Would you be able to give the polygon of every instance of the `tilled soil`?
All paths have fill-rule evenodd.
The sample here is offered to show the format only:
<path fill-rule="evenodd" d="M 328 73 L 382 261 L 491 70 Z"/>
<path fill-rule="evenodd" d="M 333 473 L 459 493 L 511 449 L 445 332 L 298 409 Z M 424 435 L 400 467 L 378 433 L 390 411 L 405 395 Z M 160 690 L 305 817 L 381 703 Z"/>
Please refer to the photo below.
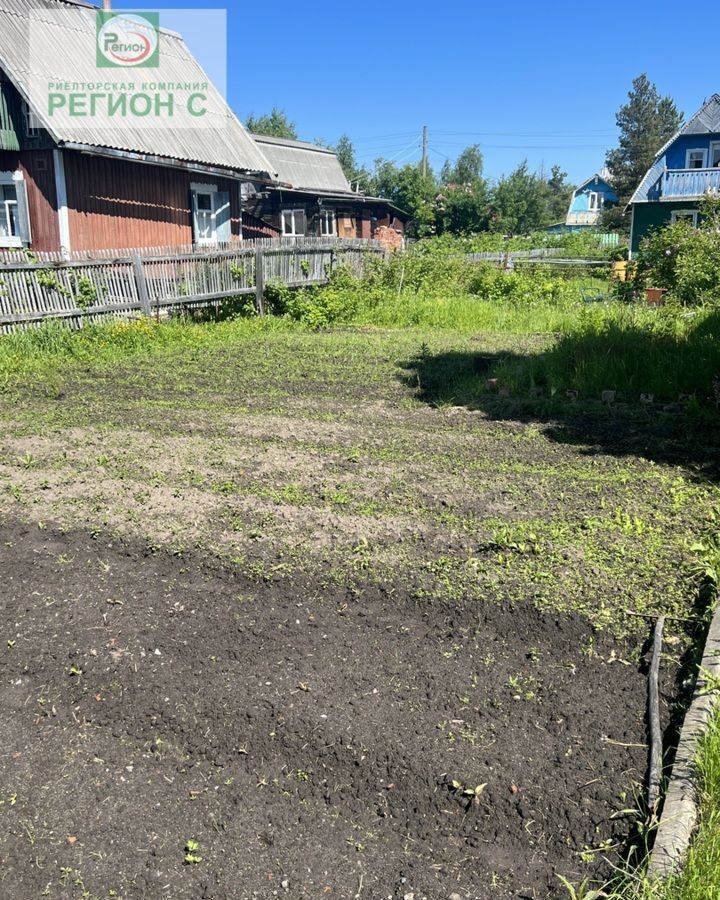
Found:
<path fill-rule="evenodd" d="M 593 633 L 586 619 L 543 613 L 527 602 L 477 602 L 473 596 L 443 604 L 410 598 L 401 581 L 379 585 L 370 578 L 351 589 L 294 576 L 264 584 L 206 556 L 150 554 L 144 544 L 6 520 L 0 528 L 0 715 L 4 728 L 0 760 L 0 898 L 211 898 L 215 900 L 276 897 L 399 898 L 544 898 L 563 895 L 557 872 L 575 880 L 608 874 L 603 851 L 627 836 L 628 819 L 612 815 L 632 803 L 632 785 L 645 773 L 645 675 L 623 658 L 630 650 Z M 196 862 L 185 860 L 187 841 L 197 841 Z"/>

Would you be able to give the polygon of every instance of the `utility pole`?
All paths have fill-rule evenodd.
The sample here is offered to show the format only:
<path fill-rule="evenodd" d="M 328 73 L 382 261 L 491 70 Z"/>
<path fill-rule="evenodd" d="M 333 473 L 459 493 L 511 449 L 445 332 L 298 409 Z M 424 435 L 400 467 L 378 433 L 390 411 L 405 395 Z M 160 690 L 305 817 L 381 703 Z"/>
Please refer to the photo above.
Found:
<path fill-rule="evenodd" d="M 421 168 L 423 177 L 427 177 L 427 127 L 428 126 L 424 125 L 422 135 L 422 157 Z"/>

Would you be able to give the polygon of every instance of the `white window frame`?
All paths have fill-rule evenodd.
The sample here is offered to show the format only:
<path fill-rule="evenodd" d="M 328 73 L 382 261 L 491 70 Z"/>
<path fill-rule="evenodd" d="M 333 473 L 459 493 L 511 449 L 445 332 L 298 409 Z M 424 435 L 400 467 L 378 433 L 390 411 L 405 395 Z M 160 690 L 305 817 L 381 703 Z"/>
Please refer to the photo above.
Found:
<path fill-rule="evenodd" d="M 712 141 L 709 146 L 709 150 L 707 160 L 707 168 L 712 168 L 713 167 L 712 163 L 714 148 L 718 148 L 719 158 L 720 156 L 720 141 Z M 718 163 L 715 167 L 720 167 L 720 158 Z"/>
<path fill-rule="evenodd" d="M 337 237 L 337 218 L 335 209 L 327 208 L 320 208 L 320 237 Z M 332 225 L 329 231 L 325 229 L 328 224 Z"/>
<path fill-rule="evenodd" d="M 191 183 L 193 227 L 193 242 L 197 244 L 213 244 L 218 242 L 217 235 L 217 227 L 215 219 L 215 203 L 214 196 L 218 191 L 217 184 Z M 210 210 L 202 210 L 203 213 L 209 212 L 212 227 L 212 231 L 210 237 L 201 237 L 199 226 L 199 214 L 201 211 L 198 207 L 198 195 L 210 196 Z"/>
<path fill-rule="evenodd" d="M 692 227 L 696 229 L 698 222 L 698 210 L 684 209 L 686 210 L 673 210 L 671 213 L 671 224 L 675 224 L 680 219 L 684 219 L 688 217 L 692 217 Z"/>
<path fill-rule="evenodd" d="M 588 210 L 591 212 L 597 212 L 602 210 L 604 206 L 604 195 L 600 192 L 588 192 Z"/>
<path fill-rule="evenodd" d="M 708 157 L 706 148 L 689 148 L 686 152 L 685 168 L 688 170 L 694 168 L 690 164 L 690 158 L 692 154 L 702 154 L 702 164 L 699 168 L 703 169 L 708 167 L 707 165 Z"/>
<path fill-rule="evenodd" d="M 10 248 L 23 246 L 21 230 L 19 226 L 19 205 L 17 199 L 14 201 L 5 201 L 0 207 L 0 214 L 9 226 L 10 221 L 9 208 L 12 205 L 15 211 L 14 220 L 18 231 L 17 235 L 0 236 L 0 247 Z M 17 195 L 18 187 L 18 182 L 17 173 L 9 172 L 0 172 L 0 186 L 11 186 L 15 188 Z"/>
<path fill-rule="evenodd" d="M 283 237 L 302 237 L 306 236 L 307 225 L 306 220 L 306 213 L 304 209 L 300 208 L 287 208 L 281 210 L 281 214 L 280 218 L 281 224 L 281 233 Z M 292 231 L 286 231 L 286 215 L 290 214 L 292 218 Z M 296 220 L 299 215 L 302 231 L 297 231 L 297 224 Z"/>
<path fill-rule="evenodd" d="M 40 121 L 37 115 L 26 101 L 23 101 L 22 106 L 24 121 L 24 126 L 25 136 L 29 138 L 39 137 L 42 126 Z"/>

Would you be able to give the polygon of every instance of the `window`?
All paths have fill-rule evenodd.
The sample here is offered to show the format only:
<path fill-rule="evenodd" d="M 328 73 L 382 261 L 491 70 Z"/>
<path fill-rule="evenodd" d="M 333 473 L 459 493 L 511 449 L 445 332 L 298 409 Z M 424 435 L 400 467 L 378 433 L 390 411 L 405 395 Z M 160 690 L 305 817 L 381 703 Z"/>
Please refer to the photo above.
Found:
<path fill-rule="evenodd" d="M 30 244 L 30 226 L 29 222 L 27 198 L 25 183 L 20 172 L 0 172 L 0 247 L 22 247 Z"/>
<path fill-rule="evenodd" d="M 676 210 L 671 212 L 671 223 L 673 223 L 684 221 L 690 223 L 693 227 L 697 227 L 698 217 L 698 210 Z"/>
<path fill-rule="evenodd" d="M 336 236 L 337 232 L 336 214 L 334 210 L 326 209 L 321 209 L 320 214 L 320 232 L 321 236 Z"/>
<path fill-rule="evenodd" d="M 193 225 L 193 241 L 198 244 L 225 243 L 231 241 L 230 198 L 229 192 L 218 191 L 216 184 L 191 184 Z"/>
<path fill-rule="evenodd" d="M 38 137 L 42 126 L 37 116 L 28 104 L 24 100 L 22 104 L 25 128 L 25 135 L 31 138 Z"/>
<path fill-rule="evenodd" d="M 712 142 L 710 145 L 710 167 L 712 168 L 720 166 L 720 142 Z"/>
<path fill-rule="evenodd" d="M 4 243 L 10 243 L 12 238 L 19 239 L 17 192 L 16 185 L 0 184 L 0 240 Z"/>
<path fill-rule="evenodd" d="M 302 208 L 292 210 L 283 210 L 281 215 L 282 235 L 291 237 L 304 236 L 306 232 L 305 217 L 305 212 Z"/>
<path fill-rule="evenodd" d="M 588 196 L 589 196 L 589 207 L 588 207 L 590 211 L 597 211 L 602 209 L 604 205 L 604 195 L 600 193 L 594 192 L 590 192 Z"/>
<path fill-rule="evenodd" d="M 703 149 L 692 149 L 687 151 L 686 156 L 686 169 L 701 169 L 706 167 L 706 151 Z"/>

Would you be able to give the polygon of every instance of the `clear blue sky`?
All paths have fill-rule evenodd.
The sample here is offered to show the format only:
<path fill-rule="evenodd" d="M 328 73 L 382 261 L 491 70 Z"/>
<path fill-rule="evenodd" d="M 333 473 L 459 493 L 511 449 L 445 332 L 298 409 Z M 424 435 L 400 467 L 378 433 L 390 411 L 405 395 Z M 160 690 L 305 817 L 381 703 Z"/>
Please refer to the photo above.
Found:
<path fill-rule="evenodd" d="M 575 183 L 602 167 L 605 151 L 616 143 L 615 112 L 626 97 L 632 78 L 644 70 L 662 93 L 670 93 L 687 117 L 720 86 L 714 55 L 691 19 L 684 19 L 676 3 L 635 1 L 613 7 L 564 2 L 489 3 L 454 0 L 434 4 L 396 0 L 386 3 L 348 4 L 333 0 L 207 3 L 165 0 L 150 4 L 128 0 L 115 0 L 115 8 L 162 9 L 162 24 L 183 32 L 196 57 L 214 77 L 225 63 L 217 38 L 217 18 L 208 16 L 205 27 L 191 26 L 179 8 L 227 11 L 227 97 L 240 118 L 269 111 L 273 105 L 283 108 L 296 124 L 301 139 L 334 141 L 344 132 L 353 139 L 360 161 L 370 164 L 378 155 L 404 162 L 419 159 L 421 126 L 429 126 L 430 163 L 437 168 L 468 144 L 479 143 L 485 158 L 485 173 L 493 179 L 509 171 L 526 158 L 533 169 L 559 163 Z"/>

